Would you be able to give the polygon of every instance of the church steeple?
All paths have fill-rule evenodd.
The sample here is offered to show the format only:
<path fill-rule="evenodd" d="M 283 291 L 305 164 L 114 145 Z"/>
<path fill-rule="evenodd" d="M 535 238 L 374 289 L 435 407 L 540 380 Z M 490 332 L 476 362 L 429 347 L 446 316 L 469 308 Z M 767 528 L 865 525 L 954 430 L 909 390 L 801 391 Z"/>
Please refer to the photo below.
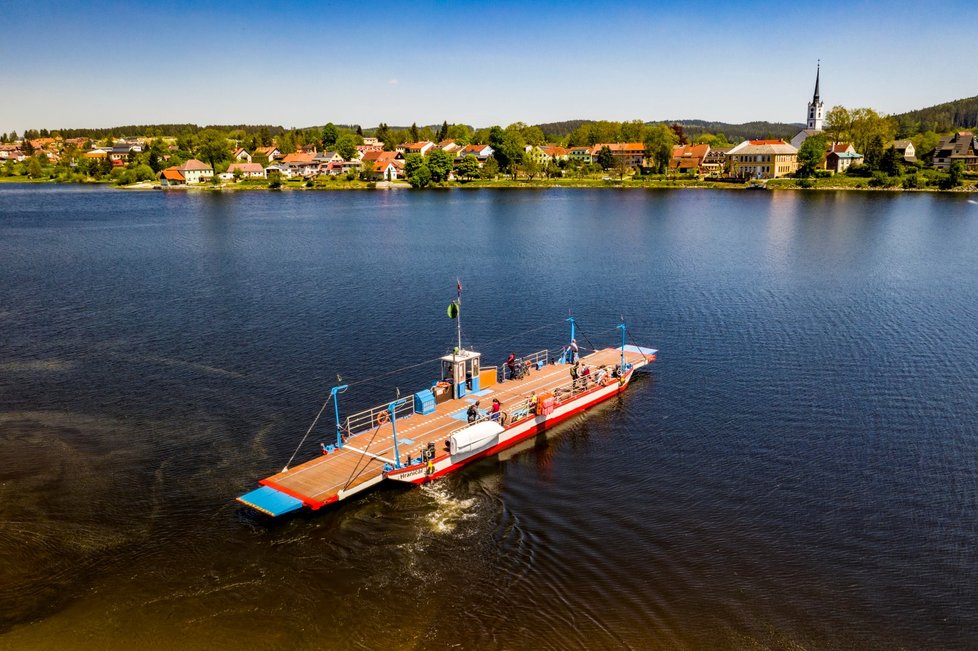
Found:
<path fill-rule="evenodd" d="M 817 72 L 816 77 L 815 88 L 813 98 L 813 103 L 819 103 L 819 89 L 820 67 L 820 59 L 817 65 Z"/>
<path fill-rule="evenodd" d="M 820 73 L 820 59 L 817 65 L 817 69 L 815 87 L 812 101 L 808 103 L 807 124 L 807 129 L 821 131 L 824 119 L 824 104 L 820 99 L 819 91 Z"/>

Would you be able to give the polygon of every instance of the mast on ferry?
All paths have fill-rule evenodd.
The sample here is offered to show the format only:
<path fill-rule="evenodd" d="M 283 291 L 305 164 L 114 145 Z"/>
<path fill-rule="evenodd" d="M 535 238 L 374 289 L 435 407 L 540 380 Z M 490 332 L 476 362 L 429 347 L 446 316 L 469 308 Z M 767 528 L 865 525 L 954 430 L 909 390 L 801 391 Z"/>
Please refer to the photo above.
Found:
<path fill-rule="evenodd" d="M 462 287 L 460 280 L 457 277 L 457 297 L 456 302 L 457 308 L 456 313 L 457 335 L 457 350 L 462 350 L 461 339 L 461 335 L 460 314 Z"/>

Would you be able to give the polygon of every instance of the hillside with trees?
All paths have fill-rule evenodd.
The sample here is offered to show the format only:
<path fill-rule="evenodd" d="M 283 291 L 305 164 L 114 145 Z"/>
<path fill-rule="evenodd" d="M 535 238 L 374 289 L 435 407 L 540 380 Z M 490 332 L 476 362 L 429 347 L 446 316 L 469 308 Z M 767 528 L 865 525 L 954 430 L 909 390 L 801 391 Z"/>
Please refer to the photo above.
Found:
<path fill-rule="evenodd" d="M 690 140 L 705 134 L 723 134 L 729 142 L 736 142 L 749 139 L 771 139 L 782 138 L 788 140 L 805 126 L 801 124 L 773 123 L 761 121 L 738 124 L 713 121 L 684 119 L 653 122 L 644 122 L 645 126 L 653 126 L 658 124 L 679 125 Z M 569 120 L 569 121 L 545 123 L 536 125 L 551 141 L 562 141 L 567 139 L 573 134 L 592 125 L 606 123 L 605 121 L 583 120 Z"/>
<path fill-rule="evenodd" d="M 51 130 L 45 129 L 24 131 L 23 138 L 28 139 L 58 136 L 65 138 L 89 138 L 93 140 L 99 140 L 111 137 L 176 137 L 187 133 L 194 134 L 209 129 L 225 132 L 237 132 L 248 135 L 255 135 L 264 132 L 274 137 L 287 131 L 283 126 L 263 125 L 214 125 L 202 126 L 187 124 L 126 125 L 107 128 L 66 128 Z"/>
<path fill-rule="evenodd" d="M 957 100 L 892 116 L 896 123 L 898 137 L 904 137 L 924 132 L 949 132 L 960 128 L 971 129 L 978 127 L 978 96 L 970 98 Z"/>
<path fill-rule="evenodd" d="M 801 130 L 806 125 L 798 123 L 774 123 L 763 121 L 756 121 L 739 124 L 698 120 L 677 120 L 666 122 L 670 124 L 678 124 L 682 126 L 686 134 L 692 139 L 706 133 L 723 133 L 730 142 L 738 142 L 743 140 L 762 139 L 780 139 L 789 140 Z"/>

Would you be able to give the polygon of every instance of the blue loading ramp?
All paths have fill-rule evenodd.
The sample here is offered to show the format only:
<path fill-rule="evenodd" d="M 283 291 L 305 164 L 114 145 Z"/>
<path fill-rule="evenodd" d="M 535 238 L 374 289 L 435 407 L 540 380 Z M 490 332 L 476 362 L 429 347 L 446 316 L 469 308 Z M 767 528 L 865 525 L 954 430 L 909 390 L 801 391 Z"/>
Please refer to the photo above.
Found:
<path fill-rule="evenodd" d="M 303 506 L 303 502 L 300 500 L 267 486 L 263 486 L 237 498 L 238 501 L 267 515 L 277 517 L 298 509 Z"/>

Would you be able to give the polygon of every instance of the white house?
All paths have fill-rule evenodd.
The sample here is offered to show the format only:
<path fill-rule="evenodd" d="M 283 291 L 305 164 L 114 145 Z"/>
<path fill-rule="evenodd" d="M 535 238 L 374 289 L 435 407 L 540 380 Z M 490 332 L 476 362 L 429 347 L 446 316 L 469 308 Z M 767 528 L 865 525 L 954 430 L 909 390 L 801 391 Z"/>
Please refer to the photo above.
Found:
<path fill-rule="evenodd" d="M 459 153 L 458 156 L 463 157 L 467 155 L 475 155 L 480 164 L 486 161 L 492 155 L 494 150 L 488 145 L 478 144 L 466 145 Z"/>
<path fill-rule="evenodd" d="M 426 156 L 436 145 L 430 141 L 421 141 L 414 143 L 407 143 L 397 147 L 397 151 L 404 154 L 406 156 L 413 153 L 417 153 Z"/>
<path fill-rule="evenodd" d="M 864 156 L 857 153 L 854 148 L 850 143 L 833 143 L 829 148 L 825 160 L 825 169 L 836 174 L 845 172 L 850 166 L 862 164 Z"/>
<path fill-rule="evenodd" d="M 227 172 L 233 176 L 235 172 L 239 172 L 242 178 L 265 178 L 266 174 L 265 170 L 260 164 L 248 162 L 249 163 L 232 163 L 228 168 Z"/>
<path fill-rule="evenodd" d="M 191 159 L 179 166 L 171 166 L 160 173 L 159 177 L 164 183 L 175 184 L 191 184 L 204 182 L 212 178 L 214 173 L 210 165 L 195 159 Z"/>
<path fill-rule="evenodd" d="M 285 178 L 292 178 L 292 172 L 288 165 L 284 164 L 273 164 L 265 167 L 265 174 L 270 177 L 274 173 L 278 173 Z"/>
<path fill-rule="evenodd" d="M 570 148 L 569 155 L 569 159 L 580 161 L 586 163 L 592 163 L 593 159 L 590 146 L 579 146 Z"/>
<path fill-rule="evenodd" d="M 916 161 L 915 148 L 912 142 L 908 139 L 903 139 L 901 140 L 895 140 L 889 143 L 888 147 L 891 147 L 895 149 L 897 154 L 902 157 L 906 161 Z"/>
<path fill-rule="evenodd" d="M 332 151 L 324 151 L 312 157 L 314 161 L 324 164 L 335 162 L 343 162 L 343 157 L 339 153 Z"/>
<path fill-rule="evenodd" d="M 373 163 L 373 168 L 371 172 L 371 177 L 376 180 L 393 181 L 401 177 L 401 172 L 397 165 L 391 160 L 384 160 Z"/>
<path fill-rule="evenodd" d="M 458 152 L 464 147 L 451 139 L 441 141 L 436 147 L 454 156 L 458 154 Z"/>
<path fill-rule="evenodd" d="M 272 145 L 268 147 L 263 147 L 256 150 L 256 154 L 261 154 L 265 156 L 269 162 L 281 159 L 283 156 L 280 150 Z"/>
<path fill-rule="evenodd" d="M 347 173 L 353 171 L 358 171 L 362 168 L 362 164 L 360 160 L 352 160 L 350 161 L 342 161 L 339 163 L 342 167 L 342 172 Z"/>

